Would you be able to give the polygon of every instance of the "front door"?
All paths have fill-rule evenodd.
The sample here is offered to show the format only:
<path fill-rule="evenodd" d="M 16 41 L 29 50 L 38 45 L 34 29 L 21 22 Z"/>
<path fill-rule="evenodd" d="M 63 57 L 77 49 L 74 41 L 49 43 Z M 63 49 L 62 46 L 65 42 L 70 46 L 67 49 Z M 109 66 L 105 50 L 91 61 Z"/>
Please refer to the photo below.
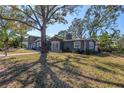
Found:
<path fill-rule="evenodd" d="M 52 41 L 51 44 L 51 51 L 55 52 L 59 52 L 60 50 L 60 42 L 58 41 Z"/>

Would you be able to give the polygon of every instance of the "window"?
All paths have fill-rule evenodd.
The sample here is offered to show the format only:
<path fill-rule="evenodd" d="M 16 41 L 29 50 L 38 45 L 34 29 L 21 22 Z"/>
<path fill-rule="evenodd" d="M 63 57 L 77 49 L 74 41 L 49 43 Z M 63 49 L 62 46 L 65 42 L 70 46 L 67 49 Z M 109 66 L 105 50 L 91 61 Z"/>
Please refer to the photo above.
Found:
<path fill-rule="evenodd" d="M 60 42 L 58 41 L 52 41 L 51 44 L 51 50 L 54 51 L 59 51 L 60 49 Z"/>
<path fill-rule="evenodd" d="M 39 47 L 39 43 L 37 41 L 36 45 L 37 43 L 37 47 Z"/>
<path fill-rule="evenodd" d="M 37 42 L 37 47 L 41 47 L 41 43 L 39 42 Z"/>
<path fill-rule="evenodd" d="M 81 42 L 79 41 L 75 41 L 74 44 L 74 48 L 79 49 L 81 48 Z"/>
<path fill-rule="evenodd" d="M 35 43 L 33 43 L 32 48 L 35 48 Z"/>
<path fill-rule="evenodd" d="M 56 42 L 55 47 L 58 48 L 58 43 L 57 44 Z"/>
<path fill-rule="evenodd" d="M 90 41 L 89 44 L 89 49 L 94 49 L 94 42 Z"/>

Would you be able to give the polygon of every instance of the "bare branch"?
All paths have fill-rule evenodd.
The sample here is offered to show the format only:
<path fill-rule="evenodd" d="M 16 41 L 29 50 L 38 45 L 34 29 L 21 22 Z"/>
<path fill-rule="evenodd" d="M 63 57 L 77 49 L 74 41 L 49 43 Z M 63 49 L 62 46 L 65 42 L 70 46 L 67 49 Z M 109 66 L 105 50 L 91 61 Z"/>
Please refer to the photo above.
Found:
<path fill-rule="evenodd" d="M 49 14 L 53 9 L 54 11 L 54 8 L 58 5 L 54 5 L 51 9 L 47 10 L 47 14 L 46 17 L 47 19 Z"/>
<path fill-rule="evenodd" d="M 12 8 L 17 10 L 23 13 L 28 17 L 32 19 L 33 21 L 37 22 L 37 20 L 36 20 L 32 17 L 29 15 L 27 14 L 29 13 L 27 13 L 22 10 L 18 8 L 16 8 L 12 6 L 11 5 Z"/>
<path fill-rule="evenodd" d="M 64 4 L 63 6 L 56 8 L 48 18 L 47 21 L 48 22 L 56 12 L 62 8 L 64 8 Z"/>
<path fill-rule="evenodd" d="M 43 6 L 40 6 L 42 15 L 42 20 L 43 18 L 45 22 L 45 10 Z"/>
<path fill-rule="evenodd" d="M 29 24 L 28 23 L 17 19 L 5 18 L 0 15 L 0 18 L 6 20 L 12 21 L 16 21 L 24 24 L 31 27 L 36 29 L 39 30 L 41 30 L 37 27 Z"/>
<path fill-rule="evenodd" d="M 40 22 L 37 16 L 34 11 L 30 5 L 28 5 L 29 7 L 32 11 L 36 19 L 38 24 L 40 27 L 41 29 L 42 25 L 40 23 Z"/>
<path fill-rule="evenodd" d="M 42 14 L 34 10 L 35 14 L 36 13 L 40 16 L 42 16 Z"/>

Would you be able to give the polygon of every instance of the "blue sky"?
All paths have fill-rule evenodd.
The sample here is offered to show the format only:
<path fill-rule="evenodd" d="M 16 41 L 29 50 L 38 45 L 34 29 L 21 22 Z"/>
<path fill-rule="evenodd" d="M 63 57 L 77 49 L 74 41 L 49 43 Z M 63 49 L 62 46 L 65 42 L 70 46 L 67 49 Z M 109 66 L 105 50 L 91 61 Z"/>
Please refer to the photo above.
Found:
<path fill-rule="evenodd" d="M 75 17 L 76 18 L 81 18 L 82 19 L 84 17 L 85 13 L 90 6 L 83 6 L 83 8 L 81 8 L 79 13 L 78 14 L 78 15 L 75 14 L 66 16 L 65 18 L 67 19 L 68 23 L 69 24 L 62 24 L 58 23 L 51 25 L 48 26 L 47 31 L 47 35 L 49 36 L 53 36 L 59 32 L 59 31 L 68 29 L 68 28 Z M 118 25 L 118 29 L 120 29 L 122 35 L 123 33 L 124 35 L 124 13 L 122 14 L 118 17 L 117 23 Z M 31 30 L 33 31 L 29 31 L 29 35 L 40 36 L 40 32 L 36 30 Z"/>

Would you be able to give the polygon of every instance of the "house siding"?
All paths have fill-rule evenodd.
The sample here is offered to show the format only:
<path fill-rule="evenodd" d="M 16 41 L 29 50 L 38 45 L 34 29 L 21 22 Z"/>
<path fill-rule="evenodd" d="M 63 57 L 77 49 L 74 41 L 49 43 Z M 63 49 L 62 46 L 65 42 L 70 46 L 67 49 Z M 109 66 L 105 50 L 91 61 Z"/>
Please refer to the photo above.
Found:
<path fill-rule="evenodd" d="M 74 46 L 73 41 L 67 41 L 63 42 L 63 48 L 64 50 L 73 51 L 74 50 Z"/>
<path fill-rule="evenodd" d="M 89 50 L 89 42 L 93 42 L 94 44 L 93 52 L 94 50 L 95 52 L 95 45 L 96 45 L 95 41 L 91 40 L 76 40 L 81 42 L 81 46 L 80 50 L 82 51 L 86 51 Z M 66 50 L 64 49 L 69 49 L 70 51 L 74 51 L 75 50 L 74 46 L 74 42 L 76 41 L 66 41 L 65 43 L 64 41 L 63 49 Z M 86 43 L 86 47 L 85 45 Z"/>
<path fill-rule="evenodd" d="M 28 49 L 32 49 L 33 44 L 35 40 L 39 39 L 41 37 L 29 36 L 28 39 Z M 35 44 L 35 46 L 36 46 L 36 45 Z"/>
<path fill-rule="evenodd" d="M 84 40 L 82 40 L 81 43 L 81 50 L 80 48 L 81 52 L 83 50 L 84 52 Z"/>
<path fill-rule="evenodd" d="M 76 41 L 65 41 L 63 45 L 63 48 L 64 50 L 69 49 L 69 51 L 73 51 L 77 49 L 74 48 L 74 42 Z M 81 45 L 81 46 L 80 50 L 83 51 L 84 51 L 84 40 L 77 40 L 80 41 Z"/>
<path fill-rule="evenodd" d="M 48 48 L 47 46 L 48 51 L 51 51 L 51 43 L 52 41 L 56 41 L 60 42 L 60 51 L 66 51 L 70 52 L 68 51 L 72 52 L 76 50 L 79 50 L 75 48 L 74 47 L 74 42 L 76 41 L 80 41 L 81 45 L 80 49 L 78 49 L 82 52 L 84 51 L 84 53 L 90 50 L 92 52 L 93 51 L 94 52 L 95 51 L 96 41 L 92 39 L 88 39 L 74 40 L 65 40 L 59 39 L 55 37 L 53 38 L 52 38 L 48 41 L 47 42 Z M 37 40 L 39 38 L 33 37 L 34 38 L 30 37 L 29 40 L 29 47 L 35 43 L 35 48 L 31 48 L 37 50 L 39 50 L 37 51 L 41 50 L 41 47 L 37 46 L 38 44 L 37 43 L 41 41 Z M 91 40 L 94 44 L 94 48 L 92 49 L 93 50 L 89 49 L 89 43 Z"/>
<path fill-rule="evenodd" d="M 86 51 L 95 52 L 95 48 L 96 44 L 94 40 L 87 40 L 86 45 Z M 89 42 L 93 42 L 94 44 L 94 45 L 93 49 L 89 49 Z"/>
<path fill-rule="evenodd" d="M 48 48 L 51 52 L 51 45 L 52 41 L 56 41 L 60 42 L 60 51 L 64 50 L 63 49 L 63 40 L 61 39 L 56 38 L 58 37 L 54 37 L 52 38 L 48 41 L 49 43 L 49 48 Z"/>

